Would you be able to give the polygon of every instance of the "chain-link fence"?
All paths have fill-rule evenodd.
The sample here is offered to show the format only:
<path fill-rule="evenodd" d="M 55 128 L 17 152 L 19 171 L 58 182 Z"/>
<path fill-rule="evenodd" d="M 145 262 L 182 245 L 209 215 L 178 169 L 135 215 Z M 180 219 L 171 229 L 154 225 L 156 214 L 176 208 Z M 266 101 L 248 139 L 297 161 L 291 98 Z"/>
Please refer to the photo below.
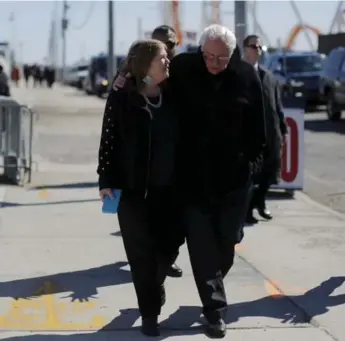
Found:
<path fill-rule="evenodd" d="M 22 184 L 26 179 L 28 183 L 31 181 L 32 161 L 33 122 L 33 112 L 27 107 L 20 104 L 12 98 L 0 96 L 0 159 L 2 162 L 0 165 L 0 172 L 2 170 L 2 176 L 7 179 L 17 184 Z"/>

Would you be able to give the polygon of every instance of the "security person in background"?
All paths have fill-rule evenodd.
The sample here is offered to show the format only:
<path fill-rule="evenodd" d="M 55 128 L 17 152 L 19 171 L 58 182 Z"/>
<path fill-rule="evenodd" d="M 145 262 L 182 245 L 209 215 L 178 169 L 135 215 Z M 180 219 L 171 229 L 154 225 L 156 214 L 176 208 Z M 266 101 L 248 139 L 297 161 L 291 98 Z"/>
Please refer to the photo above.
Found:
<path fill-rule="evenodd" d="M 287 129 L 280 97 L 280 90 L 278 82 L 272 73 L 258 64 L 262 51 L 262 47 L 260 42 L 260 38 L 256 35 L 249 35 L 243 40 L 244 56 L 245 61 L 253 65 L 257 69 L 262 84 L 265 109 L 267 142 L 262 170 L 255 182 L 257 186 L 253 192 L 247 216 L 247 224 L 254 224 L 259 221 L 253 216 L 253 210 L 256 208 L 260 216 L 267 220 L 272 219 L 272 213 L 267 209 L 266 202 L 266 196 L 271 185 L 279 183 L 281 171 L 281 153 L 284 136 L 286 135 Z"/>
<path fill-rule="evenodd" d="M 175 56 L 176 52 L 176 48 L 178 44 L 177 37 L 175 30 L 171 27 L 167 25 L 162 25 L 157 27 L 153 30 L 151 38 L 158 40 L 162 42 L 166 45 L 167 49 L 168 57 L 170 60 Z M 182 269 L 174 263 L 169 269 L 167 275 L 170 277 L 182 277 L 183 273 Z M 126 79 L 121 72 L 116 76 L 114 81 L 113 88 L 115 91 L 119 88 L 123 87 L 126 81 Z M 179 247 L 184 244 L 185 238 L 182 228 L 180 236 L 176 242 L 176 249 L 175 260 L 177 259 L 179 252 Z"/>

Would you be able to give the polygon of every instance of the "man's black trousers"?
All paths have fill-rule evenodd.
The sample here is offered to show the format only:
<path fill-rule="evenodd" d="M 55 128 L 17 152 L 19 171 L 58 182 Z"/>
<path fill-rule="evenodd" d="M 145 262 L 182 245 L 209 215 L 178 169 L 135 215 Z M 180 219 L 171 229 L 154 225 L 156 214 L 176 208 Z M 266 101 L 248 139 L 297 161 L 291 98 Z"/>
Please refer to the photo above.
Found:
<path fill-rule="evenodd" d="M 211 202 L 207 205 L 193 204 L 192 203 L 186 204 L 182 212 L 186 231 L 187 242 L 190 258 L 195 280 L 203 306 L 203 312 L 206 319 L 211 323 L 219 318 L 224 316 L 227 308 L 227 302 L 223 279 L 233 265 L 235 252 L 235 245 L 241 241 L 243 237 L 243 228 L 248 207 L 249 201 L 249 185 L 244 188 L 233 192 L 223 199 L 217 202 Z"/>
<path fill-rule="evenodd" d="M 118 211 L 118 216 L 120 228 L 129 264 L 131 269 L 132 277 L 138 301 L 139 309 L 142 317 L 151 317 L 160 315 L 161 305 L 161 292 L 160 287 L 164 282 L 168 268 L 173 262 L 176 256 L 177 243 L 180 238 L 181 229 L 178 223 L 178 215 L 175 197 L 170 189 L 166 189 L 162 190 L 150 189 L 146 199 L 142 194 L 124 193 L 121 198 Z"/>

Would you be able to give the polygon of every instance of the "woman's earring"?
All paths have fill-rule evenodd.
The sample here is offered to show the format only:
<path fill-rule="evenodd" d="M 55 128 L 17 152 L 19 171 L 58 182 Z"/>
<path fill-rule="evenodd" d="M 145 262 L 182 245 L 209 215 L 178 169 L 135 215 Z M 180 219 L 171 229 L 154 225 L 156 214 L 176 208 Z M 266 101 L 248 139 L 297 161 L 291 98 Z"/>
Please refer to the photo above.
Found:
<path fill-rule="evenodd" d="M 146 76 L 143 78 L 143 82 L 148 85 L 150 85 L 152 82 L 152 78 L 150 76 Z"/>

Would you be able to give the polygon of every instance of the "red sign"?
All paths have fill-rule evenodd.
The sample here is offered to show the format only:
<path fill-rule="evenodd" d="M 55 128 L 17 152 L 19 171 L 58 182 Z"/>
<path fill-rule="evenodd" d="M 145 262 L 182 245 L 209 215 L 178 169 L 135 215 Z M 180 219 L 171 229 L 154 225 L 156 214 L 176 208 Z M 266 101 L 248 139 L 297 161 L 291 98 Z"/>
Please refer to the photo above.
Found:
<path fill-rule="evenodd" d="M 294 181 L 297 177 L 299 168 L 299 134 L 297 122 L 291 117 L 287 117 L 286 120 L 289 130 L 289 138 L 285 140 L 283 147 L 282 156 L 282 171 L 281 176 L 283 181 L 290 183 Z M 286 144 L 289 143 L 289 145 Z"/>

